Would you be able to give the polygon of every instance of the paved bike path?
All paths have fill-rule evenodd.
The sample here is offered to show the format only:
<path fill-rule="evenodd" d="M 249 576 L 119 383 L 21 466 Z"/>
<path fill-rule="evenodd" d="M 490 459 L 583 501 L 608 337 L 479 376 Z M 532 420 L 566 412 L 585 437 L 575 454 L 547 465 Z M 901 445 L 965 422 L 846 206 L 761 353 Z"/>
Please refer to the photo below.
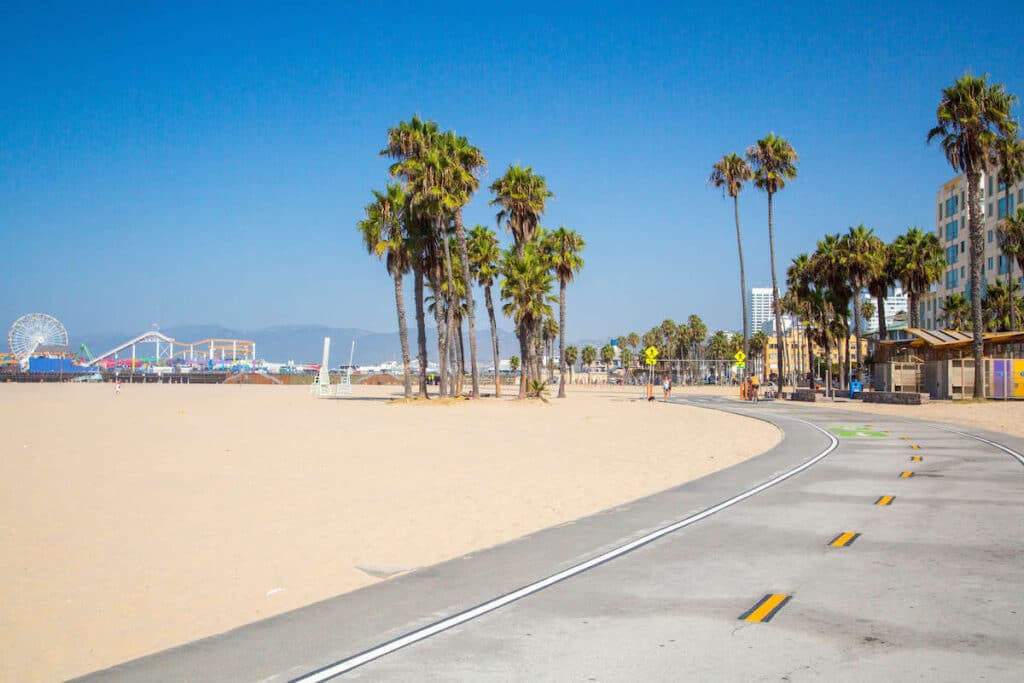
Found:
<path fill-rule="evenodd" d="M 1024 467 L 997 448 L 918 421 L 772 403 L 752 406 L 699 398 L 692 401 L 759 416 L 779 424 L 787 436 L 779 446 L 747 462 L 664 493 L 252 625 L 100 672 L 95 680 L 293 680 L 584 561 L 715 504 L 790 469 L 829 448 L 831 439 L 806 421 L 838 435 L 839 447 L 807 470 L 710 517 L 592 569 L 350 671 L 345 677 L 354 680 L 670 680 L 685 679 L 802 680 L 859 680 L 869 674 L 894 679 L 1014 680 L 1024 660 L 1024 586 L 1020 569 L 1024 555 Z M 747 611 L 763 616 L 773 604 L 781 604 L 770 621 L 740 621 Z M 981 434 L 1023 453 L 1021 439 Z M 854 542 L 841 548 L 828 543 L 845 533 Z M 889 505 L 875 505 L 883 496 L 893 496 Z M 756 609 L 766 596 L 775 602 Z"/>

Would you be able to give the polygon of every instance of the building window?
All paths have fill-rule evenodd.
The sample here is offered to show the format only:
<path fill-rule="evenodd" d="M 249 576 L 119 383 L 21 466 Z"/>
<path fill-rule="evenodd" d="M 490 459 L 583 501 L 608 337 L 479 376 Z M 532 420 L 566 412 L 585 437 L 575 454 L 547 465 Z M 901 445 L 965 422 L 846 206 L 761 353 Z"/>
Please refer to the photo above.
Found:
<path fill-rule="evenodd" d="M 946 248 L 946 256 L 947 264 L 954 264 L 958 262 L 958 250 L 955 245 Z"/>
<path fill-rule="evenodd" d="M 993 261 L 994 263 L 993 257 L 989 257 L 988 260 L 988 269 L 991 271 L 993 267 Z"/>
<path fill-rule="evenodd" d="M 1007 214 L 1007 199 L 1004 195 L 1004 197 L 1000 198 L 998 202 L 997 215 L 998 218 L 1004 218 Z"/>
<path fill-rule="evenodd" d="M 993 215 L 993 205 L 990 201 L 987 206 L 987 216 L 990 217 Z"/>
<path fill-rule="evenodd" d="M 990 244 L 993 240 L 993 230 L 988 230 L 987 235 L 987 240 Z"/>
<path fill-rule="evenodd" d="M 964 253 L 965 251 L 965 241 L 961 241 L 959 246 L 960 248 L 959 249 L 960 253 Z"/>
<path fill-rule="evenodd" d="M 958 221 L 954 220 L 946 224 L 946 240 L 949 241 L 958 238 Z"/>
<path fill-rule="evenodd" d="M 963 266 L 961 266 L 960 271 L 960 275 L 961 277 L 965 277 L 965 267 Z"/>
<path fill-rule="evenodd" d="M 958 209 L 958 196 L 954 195 L 946 200 L 945 207 L 945 216 L 947 217 L 957 213 Z M 940 208 L 940 218 L 941 216 L 941 206 Z"/>
<path fill-rule="evenodd" d="M 992 195 L 993 191 L 993 179 L 991 175 L 990 175 L 988 179 L 988 192 L 990 196 Z"/>
<path fill-rule="evenodd" d="M 966 206 L 965 195 L 963 191 L 960 193 L 960 197 L 961 211 L 966 210 Z"/>
<path fill-rule="evenodd" d="M 1022 188 L 1022 189 L 1018 191 L 1018 204 L 1024 204 L 1024 188 Z"/>
<path fill-rule="evenodd" d="M 1008 274 L 1009 270 L 1009 258 L 1005 255 L 999 255 L 999 261 L 998 274 L 1001 275 Z"/>

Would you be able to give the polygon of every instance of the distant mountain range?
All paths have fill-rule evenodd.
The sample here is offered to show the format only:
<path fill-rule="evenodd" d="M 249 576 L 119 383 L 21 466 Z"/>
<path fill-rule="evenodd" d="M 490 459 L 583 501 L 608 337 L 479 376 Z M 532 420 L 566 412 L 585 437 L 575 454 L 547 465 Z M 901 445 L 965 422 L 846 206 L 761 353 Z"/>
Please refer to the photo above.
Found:
<path fill-rule="evenodd" d="M 399 333 L 378 333 L 356 328 L 336 328 L 320 325 L 300 325 L 278 326 L 255 330 L 240 330 L 211 325 L 184 325 L 160 328 L 160 332 L 180 342 L 194 342 L 211 338 L 246 339 L 256 342 L 256 355 L 260 359 L 276 362 L 320 363 L 324 336 L 331 337 L 331 367 L 347 364 L 352 340 L 356 341 L 354 361 L 358 365 L 374 365 L 389 361 L 400 361 L 401 355 Z M 70 340 L 75 350 L 84 342 L 94 355 L 99 355 L 141 334 L 141 330 L 133 333 L 101 333 L 82 335 Z M 491 363 L 491 343 L 488 323 L 484 317 L 482 330 L 478 322 L 477 333 L 478 356 L 484 363 Z M 513 333 L 499 329 L 499 346 L 502 359 L 518 353 L 518 343 Z M 428 351 L 431 361 L 436 361 L 436 329 L 428 327 Z M 416 352 L 416 332 L 413 324 L 409 330 L 412 357 Z M 466 351 L 468 363 L 468 339 Z"/>

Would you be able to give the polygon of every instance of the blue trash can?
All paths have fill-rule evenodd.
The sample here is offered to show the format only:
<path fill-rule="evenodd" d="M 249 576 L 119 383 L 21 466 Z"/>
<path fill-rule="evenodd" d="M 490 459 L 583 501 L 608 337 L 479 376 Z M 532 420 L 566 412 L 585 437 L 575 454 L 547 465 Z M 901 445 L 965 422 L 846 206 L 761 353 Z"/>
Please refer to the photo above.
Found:
<path fill-rule="evenodd" d="M 851 399 L 854 398 L 855 393 L 862 391 L 862 383 L 859 381 L 851 381 L 849 385 L 849 396 Z"/>

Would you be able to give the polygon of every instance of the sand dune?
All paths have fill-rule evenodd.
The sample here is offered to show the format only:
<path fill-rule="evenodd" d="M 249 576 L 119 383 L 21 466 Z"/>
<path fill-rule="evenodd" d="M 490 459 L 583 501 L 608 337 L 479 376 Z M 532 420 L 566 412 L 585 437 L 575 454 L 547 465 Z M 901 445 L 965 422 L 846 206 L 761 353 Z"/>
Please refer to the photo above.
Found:
<path fill-rule="evenodd" d="M 350 400 L 311 399 L 303 387 L 127 385 L 118 397 L 110 385 L 5 385 L 0 385 L 0 409 L 6 418 L 0 438 L 0 520 L 3 526 L 0 581 L 8 590 L 0 616 L 0 680 L 53 680 L 81 674 L 224 630 L 367 585 L 396 570 L 435 563 L 677 485 L 764 451 L 781 439 L 776 429 L 760 422 L 696 408 L 635 401 L 636 389 L 573 388 L 570 399 L 550 403 L 484 400 L 450 405 L 389 403 L 395 387 L 358 388 Z"/>

